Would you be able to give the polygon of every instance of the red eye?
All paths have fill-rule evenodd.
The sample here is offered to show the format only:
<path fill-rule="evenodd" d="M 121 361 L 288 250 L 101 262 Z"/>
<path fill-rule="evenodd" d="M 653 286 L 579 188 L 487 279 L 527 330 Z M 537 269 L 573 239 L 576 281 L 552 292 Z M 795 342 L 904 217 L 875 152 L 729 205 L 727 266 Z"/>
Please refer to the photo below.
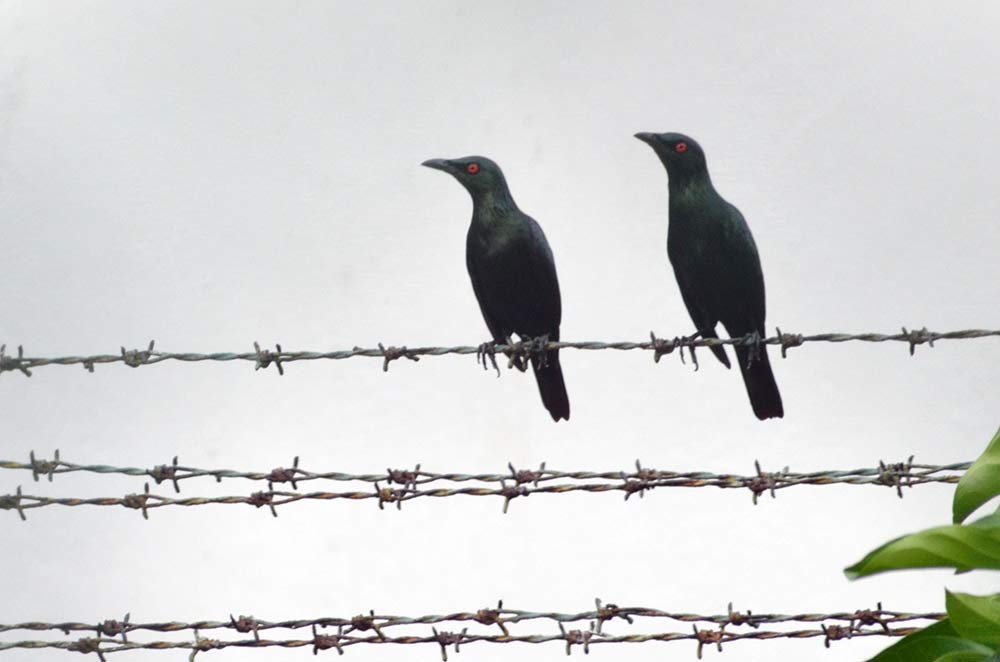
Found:
<path fill-rule="evenodd" d="M 474 175 L 478 173 L 480 168 L 478 163 L 473 162 L 473 163 L 468 164 L 467 168 L 467 172 Z"/>
<path fill-rule="evenodd" d="M 683 153 L 687 151 L 688 147 L 687 143 L 683 142 L 680 142 L 675 145 L 675 151 L 678 153 Z"/>

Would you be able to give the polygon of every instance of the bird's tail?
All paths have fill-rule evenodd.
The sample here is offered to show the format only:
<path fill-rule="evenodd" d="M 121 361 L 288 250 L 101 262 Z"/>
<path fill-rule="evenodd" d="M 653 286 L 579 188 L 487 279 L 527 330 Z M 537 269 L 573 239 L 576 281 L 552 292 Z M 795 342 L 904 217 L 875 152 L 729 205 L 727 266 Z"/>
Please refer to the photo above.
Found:
<path fill-rule="evenodd" d="M 714 345 L 709 348 L 720 362 L 728 369 L 731 367 L 730 362 L 726 353 L 724 346 L 720 345 Z M 717 339 L 718 336 L 714 328 L 710 329 L 698 331 L 703 338 L 708 339 Z"/>
<path fill-rule="evenodd" d="M 559 349 L 546 351 L 546 364 L 542 367 L 536 359 L 532 357 L 531 362 L 543 404 L 555 422 L 561 419 L 570 420 L 570 406 L 558 355 Z"/>
<path fill-rule="evenodd" d="M 751 348 L 743 345 L 736 345 L 735 350 L 738 362 L 753 410 L 758 419 L 779 418 L 783 417 L 783 406 L 780 394 L 769 363 L 766 346 L 761 345 L 759 355 L 750 360 Z"/>

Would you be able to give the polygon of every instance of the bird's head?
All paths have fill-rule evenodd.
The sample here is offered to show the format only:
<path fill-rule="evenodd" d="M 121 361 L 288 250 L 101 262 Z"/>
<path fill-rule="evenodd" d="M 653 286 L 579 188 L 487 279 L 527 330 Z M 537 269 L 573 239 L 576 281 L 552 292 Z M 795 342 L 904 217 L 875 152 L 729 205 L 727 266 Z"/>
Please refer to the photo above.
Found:
<path fill-rule="evenodd" d="M 704 152 L 699 144 L 693 139 L 683 134 L 677 133 L 644 133 L 635 134 L 636 138 L 648 144 L 658 156 L 665 167 L 670 177 L 694 176 L 703 173 L 707 173 L 707 166 Z"/>
<path fill-rule="evenodd" d="M 490 159 L 480 156 L 469 156 L 455 159 L 432 159 L 422 162 L 423 166 L 440 170 L 452 175 L 467 189 L 474 199 L 483 194 L 500 190 L 505 191 L 507 187 L 504 176 L 499 166 Z"/>

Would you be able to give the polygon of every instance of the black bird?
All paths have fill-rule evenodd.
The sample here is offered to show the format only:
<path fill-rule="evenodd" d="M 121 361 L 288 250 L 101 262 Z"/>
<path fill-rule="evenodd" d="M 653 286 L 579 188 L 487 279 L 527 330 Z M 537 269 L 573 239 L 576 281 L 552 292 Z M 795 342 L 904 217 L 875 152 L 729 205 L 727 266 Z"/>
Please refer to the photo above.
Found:
<path fill-rule="evenodd" d="M 669 181 L 669 222 L 667 250 L 683 300 L 699 335 L 705 338 L 717 338 L 715 327 L 720 321 L 732 338 L 754 333 L 765 336 L 765 288 L 759 257 L 751 232 L 742 214 L 716 192 L 709 175 L 704 152 L 696 141 L 680 133 L 639 133 L 634 136 L 651 146 L 667 170 Z M 761 420 L 783 416 L 783 407 L 764 344 L 754 348 L 736 344 L 735 351 L 754 413 Z M 716 357 L 729 369 L 730 362 L 722 345 L 711 348 Z"/>
<path fill-rule="evenodd" d="M 503 343 L 514 333 L 523 338 L 558 340 L 561 317 L 560 292 L 552 252 L 541 228 L 536 221 L 521 211 L 514 202 L 501 169 L 490 159 L 478 155 L 451 160 L 434 159 L 423 162 L 424 166 L 444 171 L 457 179 L 470 194 L 473 202 L 473 214 L 467 236 L 466 253 L 467 267 L 481 311 L 495 343 Z M 534 354 L 530 360 L 544 406 L 554 420 L 569 419 L 570 408 L 557 350 L 548 350 L 542 362 Z"/>

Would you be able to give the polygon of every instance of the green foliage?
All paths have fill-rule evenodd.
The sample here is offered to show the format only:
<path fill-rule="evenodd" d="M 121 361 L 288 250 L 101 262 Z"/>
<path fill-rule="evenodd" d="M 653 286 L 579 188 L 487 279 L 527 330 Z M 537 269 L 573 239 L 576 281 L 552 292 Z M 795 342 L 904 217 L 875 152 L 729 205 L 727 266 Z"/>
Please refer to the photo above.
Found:
<path fill-rule="evenodd" d="M 978 662 L 988 660 L 995 653 L 987 647 L 961 638 L 948 618 L 940 622 L 907 636 L 869 660 L 868 662 L 943 662 L 947 659 L 951 662 Z M 960 656 L 953 658 L 948 656 Z"/>
<path fill-rule="evenodd" d="M 1000 493 L 1000 431 L 998 431 L 983 454 L 960 480 L 953 499 L 953 525 L 936 527 L 895 539 L 875 549 L 855 564 L 845 569 L 845 574 L 852 579 L 893 570 L 933 567 L 948 567 L 960 572 L 983 569 L 1000 570 L 1000 510 L 968 524 L 961 524 L 971 513 Z M 945 591 L 948 618 L 905 637 L 873 658 L 868 662 L 1000 662 L 1000 595 L 980 596 Z"/>
<path fill-rule="evenodd" d="M 1000 509 L 993 514 L 967 525 L 951 525 L 936 527 L 895 539 L 872 551 L 857 563 L 844 570 L 850 580 L 891 570 L 933 567 L 949 567 L 962 571 L 974 569 L 1000 569 Z"/>
<path fill-rule="evenodd" d="M 953 523 L 958 524 L 965 520 L 971 513 L 992 498 L 1000 494 L 1000 428 L 983 454 L 970 468 L 961 479 L 956 489 L 953 502 Z"/>
<path fill-rule="evenodd" d="M 989 596 L 977 596 L 961 593 L 946 592 L 946 599 L 947 611 L 955 629 L 963 638 L 994 648 L 1000 647 L 1000 594 Z"/>
<path fill-rule="evenodd" d="M 1000 659 L 997 655 L 975 651 L 954 651 L 937 658 L 936 662 L 995 662 Z"/>

